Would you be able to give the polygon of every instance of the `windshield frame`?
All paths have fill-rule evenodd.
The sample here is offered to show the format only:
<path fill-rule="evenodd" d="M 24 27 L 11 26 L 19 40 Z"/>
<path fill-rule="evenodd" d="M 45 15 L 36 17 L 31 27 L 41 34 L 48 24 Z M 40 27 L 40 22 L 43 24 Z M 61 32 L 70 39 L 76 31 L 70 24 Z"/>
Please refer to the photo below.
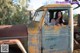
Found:
<path fill-rule="evenodd" d="M 44 14 L 45 11 L 44 10 L 39 10 L 35 12 L 33 17 L 33 21 L 41 22 L 40 21 L 41 19 Z M 38 19 L 37 16 L 40 15 L 36 13 L 40 13 L 42 11 L 42 15 L 41 15 L 39 20 L 35 20 L 37 18 Z"/>

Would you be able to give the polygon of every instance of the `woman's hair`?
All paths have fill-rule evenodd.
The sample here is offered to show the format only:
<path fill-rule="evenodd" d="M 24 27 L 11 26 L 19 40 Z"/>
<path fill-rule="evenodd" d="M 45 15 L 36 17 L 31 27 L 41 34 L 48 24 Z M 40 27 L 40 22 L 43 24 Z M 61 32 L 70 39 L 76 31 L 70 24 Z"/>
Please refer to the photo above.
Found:
<path fill-rule="evenodd" d="M 59 24 L 62 24 L 63 22 L 62 18 L 63 20 L 63 15 L 61 11 L 57 11 L 55 15 L 55 20 L 59 19 L 58 18 L 58 13 L 61 12 L 61 18 L 59 20 Z"/>

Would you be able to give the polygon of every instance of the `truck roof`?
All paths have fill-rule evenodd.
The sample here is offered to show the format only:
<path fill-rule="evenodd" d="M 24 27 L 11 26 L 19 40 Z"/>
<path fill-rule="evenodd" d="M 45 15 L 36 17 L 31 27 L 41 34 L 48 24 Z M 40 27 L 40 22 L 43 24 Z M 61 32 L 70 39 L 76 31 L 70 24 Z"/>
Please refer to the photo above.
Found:
<path fill-rule="evenodd" d="M 46 8 L 60 8 L 58 7 L 66 8 L 70 8 L 71 6 L 71 4 L 50 4 L 42 6 L 36 10 L 42 9 L 43 10 Z"/>

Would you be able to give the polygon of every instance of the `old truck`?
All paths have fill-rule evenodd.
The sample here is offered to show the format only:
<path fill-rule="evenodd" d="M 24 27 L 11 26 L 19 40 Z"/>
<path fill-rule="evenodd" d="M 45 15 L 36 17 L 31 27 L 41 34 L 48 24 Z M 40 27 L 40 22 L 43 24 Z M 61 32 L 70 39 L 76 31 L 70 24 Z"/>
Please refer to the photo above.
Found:
<path fill-rule="evenodd" d="M 0 29 L 1 30 L 0 33 L 0 41 L 3 41 L 0 43 L 5 43 L 5 42 L 10 44 L 11 42 L 14 43 L 14 41 L 17 45 L 18 43 L 16 42 L 19 42 L 23 43 L 23 45 L 22 43 L 23 47 L 20 47 L 23 52 L 21 53 L 25 53 L 26 50 L 28 53 L 71 53 L 73 50 L 73 37 L 71 31 L 72 33 L 72 19 L 73 21 L 72 17 L 73 13 L 72 15 L 72 6 L 69 4 L 48 4 L 50 5 L 46 5 L 42 6 L 36 10 L 36 11 L 34 15 L 27 26 L 28 27 L 21 25 L 21 26 L 19 25 L 15 26 L 10 26 L 12 25 L 5 27 L 4 26 L 0 27 L 0 28 L 5 28 L 3 29 L 4 30 Z M 55 25 L 54 26 L 49 24 L 52 22 L 50 22 L 52 18 L 55 18 L 55 14 L 57 11 L 61 11 L 63 14 L 63 21 L 64 19 L 63 25 L 59 26 Z M 1 32 L 3 32 L 6 31 L 4 35 L 4 33 Z"/>
<path fill-rule="evenodd" d="M 72 6 L 69 4 L 48 4 L 50 5 L 46 5 L 42 6 L 36 10 L 36 11 L 33 17 L 31 22 L 28 26 L 28 52 L 31 53 L 71 53 L 73 50 L 73 37 L 71 31 L 72 33 L 72 22 L 73 20 L 72 15 L 73 17 L 72 10 Z M 63 14 L 64 19 L 63 17 L 64 22 L 62 26 L 56 26 L 58 25 L 51 26 L 50 24 L 50 20 L 53 18 L 55 18 L 55 14 L 57 11 L 61 11 Z"/>

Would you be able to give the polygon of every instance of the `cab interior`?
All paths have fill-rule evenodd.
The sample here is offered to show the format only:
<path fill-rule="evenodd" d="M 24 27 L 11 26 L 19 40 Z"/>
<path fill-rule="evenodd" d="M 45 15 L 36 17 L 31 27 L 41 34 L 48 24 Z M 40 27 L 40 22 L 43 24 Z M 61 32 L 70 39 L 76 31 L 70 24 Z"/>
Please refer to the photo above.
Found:
<path fill-rule="evenodd" d="M 57 11 L 61 11 L 63 15 L 63 20 L 64 20 L 63 24 L 66 25 L 68 25 L 69 21 L 68 23 L 69 19 L 69 12 L 70 14 L 69 9 L 48 9 L 46 14 L 45 17 L 45 24 L 49 25 L 47 24 L 50 23 L 51 23 L 51 19 L 55 18 L 55 15 Z M 47 18 L 46 19 L 46 17 L 47 17 Z M 47 19 L 48 19 L 48 20 L 47 21 Z"/>

